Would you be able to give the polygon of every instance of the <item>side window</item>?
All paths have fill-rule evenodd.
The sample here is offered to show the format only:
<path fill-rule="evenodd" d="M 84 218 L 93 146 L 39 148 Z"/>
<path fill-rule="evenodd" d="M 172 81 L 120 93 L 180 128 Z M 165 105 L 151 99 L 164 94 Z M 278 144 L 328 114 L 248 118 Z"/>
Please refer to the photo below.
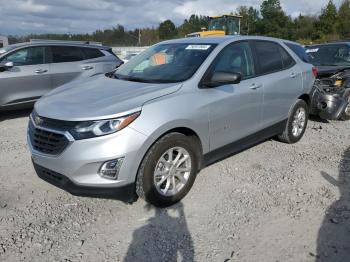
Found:
<path fill-rule="evenodd" d="M 292 58 L 284 48 L 280 47 L 280 50 L 282 58 L 283 68 L 286 69 L 292 67 L 295 63 L 294 59 Z"/>
<path fill-rule="evenodd" d="M 92 59 L 104 56 L 104 55 L 99 49 L 93 48 L 81 48 L 85 55 L 85 59 Z"/>
<path fill-rule="evenodd" d="M 288 46 L 288 48 L 289 48 L 303 61 L 307 63 L 310 63 L 308 56 L 304 48 L 301 46 L 297 44 L 287 43 L 284 44 Z"/>
<path fill-rule="evenodd" d="M 43 64 L 44 62 L 44 47 L 29 47 L 31 48 L 27 48 L 21 49 L 10 54 L 3 60 L 5 61 L 9 61 L 13 62 L 14 66 L 19 66 L 32 65 Z"/>
<path fill-rule="evenodd" d="M 84 60 L 84 55 L 82 51 L 79 47 L 71 46 L 51 46 L 52 57 L 52 61 L 53 63 L 72 62 L 80 61 Z"/>
<path fill-rule="evenodd" d="M 255 42 L 256 54 L 257 56 L 261 74 L 266 74 L 274 72 L 283 70 L 284 69 L 281 55 L 280 51 L 280 47 L 281 46 L 276 43 L 265 41 L 257 41 Z"/>
<path fill-rule="evenodd" d="M 252 52 L 250 46 L 248 42 L 239 42 L 241 43 L 236 43 L 228 46 L 223 49 L 219 55 L 216 62 L 214 66 L 214 72 L 220 72 L 239 73 L 242 75 L 242 79 L 248 78 L 254 76 L 254 66 Z"/>

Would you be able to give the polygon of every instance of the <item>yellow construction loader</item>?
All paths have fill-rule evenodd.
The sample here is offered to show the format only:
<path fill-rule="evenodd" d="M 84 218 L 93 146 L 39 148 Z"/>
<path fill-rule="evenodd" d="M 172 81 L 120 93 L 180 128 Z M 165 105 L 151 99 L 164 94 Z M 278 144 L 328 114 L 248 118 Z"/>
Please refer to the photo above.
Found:
<path fill-rule="evenodd" d="M 208 29 L 204 28 L 202 32 L 197 32 L 186 35 L 186 37 L 202 37 L 217 36 L 232 35 L 236 35 L 240 34 L 241 21 L 242 17 L 243 16 L 227 14 L 225 15 L 209 17 L 209 20 Z"/>

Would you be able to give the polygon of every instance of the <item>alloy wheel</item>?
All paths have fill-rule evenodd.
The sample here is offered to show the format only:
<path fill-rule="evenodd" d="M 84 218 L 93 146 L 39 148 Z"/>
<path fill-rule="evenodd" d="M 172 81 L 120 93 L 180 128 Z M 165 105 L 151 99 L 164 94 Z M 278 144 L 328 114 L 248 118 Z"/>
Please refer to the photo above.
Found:
<path fill-rule="evenodd" d="M 162 154 L 157 163 L 155 168 L 154 175 L 154 184 L 157 190 L 161 195 L 169 197 L 169 196 L 173 196 L 180 192 L 184 188 L 188 181 L 192 170 L 191 163 L 191 157 L 189 153 L 185 148 L 181 147 L 172 147 Z"/>

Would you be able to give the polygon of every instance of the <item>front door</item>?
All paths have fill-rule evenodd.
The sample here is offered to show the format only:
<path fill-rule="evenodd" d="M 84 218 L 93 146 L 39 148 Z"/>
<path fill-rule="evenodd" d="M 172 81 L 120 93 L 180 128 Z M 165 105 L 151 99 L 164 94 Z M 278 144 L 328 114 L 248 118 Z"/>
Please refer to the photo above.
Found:
<path fill-rule="evenodd" d="M 238 42 L 230 45 L 224 48 L 218 56 L 213 67 L 213 72 L 223 72 L 240 73 L 242 77 L 241 83 L 221 86 L 204 90 L 211 99 L 209 99 L 209 121 L 210 143 L 210 150 L 214 150 L 257 132 L 260 128 L 261 124 L 261 108 L 263 99 L 262 86 L 258 78 L 254 78 L 254 62 L 249 42 Z"/>
<path fill-rule="evenodd" d="M 33 47 L 25 48 L 12 52 L 1 61 L 12 61 L 15 66 L 0 73 L 0 105 L 9 105 L 13 104 L 24 103 L 35 100 L 46 93 L 51 89 L 51 81 L 49 73 L 49 66 L 45 62 L 45 47 L 37 46 L 39 47 Z"/>

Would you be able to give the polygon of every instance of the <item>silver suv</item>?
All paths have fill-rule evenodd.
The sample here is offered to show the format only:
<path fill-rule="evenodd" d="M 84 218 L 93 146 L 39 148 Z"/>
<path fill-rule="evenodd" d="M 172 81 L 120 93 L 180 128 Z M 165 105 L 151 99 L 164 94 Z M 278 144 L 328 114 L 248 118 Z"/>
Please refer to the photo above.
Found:
<path fill-rule="evenodd" d="M 67 42 L 53 41 L 33 41 L 33 42 L 11 45 L 0 49 L 0 110 L 22 108 L 33 105 L 36 100 L 51 90 L 59 86 L 78 78 L 91 76 L 96 74 L 110 72 L 123 63 L 112 51 L 110 47 L 79 42 L 65 41 Z"/>
<path fill-rule="evenodd" d="M 112 74 L 101 75 L 69 84 L 56 89 L 38 101 L 30 118 L 28 130 L 28 142 L 37 174 L 43 179 L 75 195 L 102 196 L 131 201 L 136 195 L 158 206 L 168 206 L 180 200 L 188 193 L 194 182 L 197 173 L 207 165 L 268 138 L 276 136 L 283 142 L 294 143 L 300 140 L 307 126 L 310 98 L 309 94 L 315 78 L 312 65 L 302 61 L 286 44 L 295 45 L 299 44 L 278 39 L 259 37 L 231 36 L 214 38 L 188 38 L 163 42 L 153 46 L 123 65 Z"/>

